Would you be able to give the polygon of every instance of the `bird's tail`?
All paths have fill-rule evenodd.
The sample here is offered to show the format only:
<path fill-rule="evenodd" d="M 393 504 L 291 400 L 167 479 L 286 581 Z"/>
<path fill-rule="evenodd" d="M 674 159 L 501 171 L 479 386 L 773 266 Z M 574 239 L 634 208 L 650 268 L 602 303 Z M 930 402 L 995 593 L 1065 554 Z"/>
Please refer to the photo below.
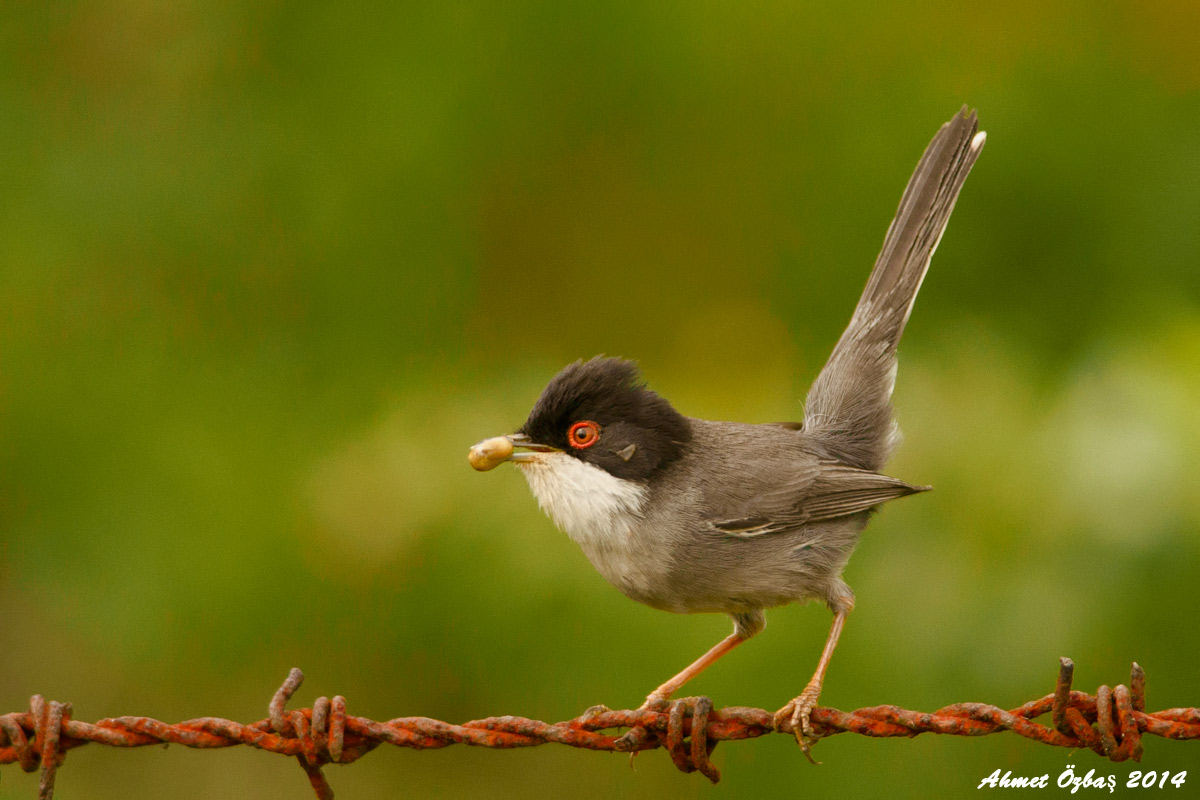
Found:
<path fill-rule="evenodd" d="M 896 368 L 896 348 L 920 287 L 964 181 L 984 145 L 985 134 L 978 131 L 976 114 L 965 107 L 951 120 L 942 126 L 923 154 L 904 193 L 873 270 L 850 323 L 812 387 L 806 400 L 804 429 L 835 456 L 854 467 L 879 471 L 889 455 L 896 433 L 892 417 L 891 398 Z"/>

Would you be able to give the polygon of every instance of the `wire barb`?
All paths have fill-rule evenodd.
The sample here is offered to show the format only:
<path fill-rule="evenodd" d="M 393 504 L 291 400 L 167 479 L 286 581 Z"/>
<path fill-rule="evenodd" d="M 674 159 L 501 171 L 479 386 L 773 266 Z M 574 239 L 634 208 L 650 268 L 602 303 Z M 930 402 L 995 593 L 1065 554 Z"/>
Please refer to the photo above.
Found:
<path fill-rule="evenodd" d="M 319 800 L 332 800 L 333 792 L 321 770 L 326 763 L 352 763 L 382 744 L 418 749 L 437 749 L 456 744 L 505 749 L 556 743 L 584 749 L 634 753 L 663 747 L 681 772 L 699 772 L 715 783 L 721 775 L 709 758 L 718 742 L 754 738 L 775 732 L 770 711 L 736 706 L 716 709 L 706 696 L 674 700 L 659 708 L 615 711 L 599 705 L 570 720 L 553 724 L 514 716 L 493 717 L 457 725 L 422 717 L 398 718 L 383 722 L 347 715 L 345 697 L 318 698 L 310 708 L 287 711 L 286 705 L 304 681 L 302 671 L 293 668 L 270 702 L 268 718 L 249 724 L 209 716 L 170 725 L 150 718 L 128 716 L 87 723 L 72 719 L 72 705 L 32 696 L 29 711 L 0 715 L 0 764 L 18 763 L 26 773 L 41 768 L 38 800 L 51 800 L 57 772 L 69 750 L 92 742 L 125 748 L 172 742 L 193 748 L 216 748 L 243 745 L 298 758 Z M 814 708 L 810 720 L 820 738 L 847 732 L 874 737 L 913 737 L 923 733 L 976 736 L 1007 730 L 1034 741 L 1058 747 L 1086 748 L 1114 762 L 1141 759 L 1143 734 L 1181 740 L 1200 739 L 1200 708 L 1175 708 L 1145 713 L 1145 673 L 1137 663 L 1132 664 L 1130 686 L 1099 687 L 1095 696 L 1072 690 L 1074 663 L 1062 657 L 1055 692 L 1011 710 L 980 703 L 957 703 L 928 714 L 885 705 L 845 712 L 825 707 Z M 1032 721 L 1048 713 L 1052 727 Z M 628 728 L 622 736 L 604 733 Z M 792 736 L 789 724 L 778 731 Z"/>

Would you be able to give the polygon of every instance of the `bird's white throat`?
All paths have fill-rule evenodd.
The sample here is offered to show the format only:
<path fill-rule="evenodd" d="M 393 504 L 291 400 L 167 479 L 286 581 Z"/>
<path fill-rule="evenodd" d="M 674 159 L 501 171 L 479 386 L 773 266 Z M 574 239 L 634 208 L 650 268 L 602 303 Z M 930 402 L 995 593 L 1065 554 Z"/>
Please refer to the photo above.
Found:
<path fill-rule="evenodd" d="M 605 550 L 626 539 L 639 519 L 646 494 L 645 488 L 636 482 L 617 478 L 604 470 L 565 453 L 542 453 L 537 459 L 519 463 L 520 468 L 540 506 L 556 525 L 584 547 L 585 551 Z"/>

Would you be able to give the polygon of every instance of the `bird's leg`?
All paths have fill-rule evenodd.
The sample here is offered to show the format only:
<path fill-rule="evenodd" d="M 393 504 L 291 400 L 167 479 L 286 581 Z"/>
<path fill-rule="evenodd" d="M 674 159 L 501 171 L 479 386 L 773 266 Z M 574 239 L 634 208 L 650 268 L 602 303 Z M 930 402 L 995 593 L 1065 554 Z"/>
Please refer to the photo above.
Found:
<path fill-rule="evenodd" d="M 804 754 L 811 762 L 816 763 L 811 756 L 811 747 L 818 739 L 810 726 L 810 715 L 816 704 L 821 692 L 825 673 L 848 614 L 853 607 L 853 596 L 846 587 L 847 594 L 839 596 L 829 603 L 834 612 L 833 622 L 815 672 L 803 692 L 774 714 L 773 721 L 777 730 L 788 720 L 791 724 L 793 732 Z"/>
<path fill-rule="evenodd" d="M 679 673 L 661 685 L 650 694 L 641 708 L 645 709 L 658 708 L 686 683 L 739 644 L 747 639 L 735 631 Z"/>
<path fill-rule="evenodd" d="M 761 610 L 733 615 L 736 630 L 679 673 L 661 685 L 648 696 L 640 709 L 652 709 L 659 708 L 681 687 L 735 647 L 763 629 L 765 622 Z"/>

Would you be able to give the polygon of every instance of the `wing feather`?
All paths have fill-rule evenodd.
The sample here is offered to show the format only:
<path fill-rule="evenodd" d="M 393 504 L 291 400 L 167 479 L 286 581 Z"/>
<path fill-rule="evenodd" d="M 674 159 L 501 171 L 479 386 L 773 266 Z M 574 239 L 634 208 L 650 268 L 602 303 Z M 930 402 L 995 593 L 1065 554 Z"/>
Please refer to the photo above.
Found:
<path fill-rule="evenodd" d="M 746 503 L 734 515 L 711 522 L 714 528 L 731 537 L 746 539 L 795 529 L 805 524 L 868 511 L 887 501 L 930 489 L 926 486 L 915 486 L 895 478 L 829 461 L 821 461 L 817 470 L 805 469 L 798 471 L 795 480 L 785 481 L 773 490 L 758 495 Z"/>

